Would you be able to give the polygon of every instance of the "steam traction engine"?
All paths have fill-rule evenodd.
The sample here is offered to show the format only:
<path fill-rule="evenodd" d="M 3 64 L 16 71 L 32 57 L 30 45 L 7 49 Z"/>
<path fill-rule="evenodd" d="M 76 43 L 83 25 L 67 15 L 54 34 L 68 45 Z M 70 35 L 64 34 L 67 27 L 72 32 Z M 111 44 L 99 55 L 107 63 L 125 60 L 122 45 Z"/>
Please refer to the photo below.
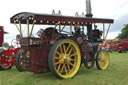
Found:
<path fill-rule="evenodd" d="M 39 73 L 47 72 L 51 71 L 56 77 L 61 78 L 70 78 L 72 77 L 78 72 L 80 65 L 84 64 L 88 69 L 92 68 L 94 65 L 95 60 L 96 60 L 96 64 L 98 68 L 98 69 L 105 70 L 109 65 L 109 57 L 108 53 L 104 50 L 100 49 L 98 49 L 98 44 L 104 40 L 105 39 L 101 39 L 101 33 L 102 32 L 97 29 L 92 30 L 92 26 L 98 23 L 103 23 L 103 30 L 105 26 L 105 22 L 109 24 L 113 23 L 113 19 L 108 19 L 92 18 L 92 14 L 91 13 L 87 13 L 86 17 L 80 17 L 56 15 L 39 14 L 33 13 L 24 12 L 16 14 L 12 17 L 11 18 L 11 23 L 15 24 L 18 29 L 20 33 L 21 38 L 20 39 L 21 50 L 17 53 L 17 58 L 21 56 L 22 56 L 23 64 L 22 64 L 25 70 L 30 72 Z M 50 25 L 52 26 L 44 29 L 40 29 L 37 33 L 38 37 L 34 37 L 33 34 L 34 25 Z M 26 23 L 27 27 L 27 37 L 23 36 L 21 25 Z M 85 29 L 87 29 L 87 33 L 85 33 Z M 30 31 L 30 24 L 32 28 L 31 29 Z M 65 29 L 68 28 L 66 31 L 63 29 Z M 20 65 L 16 65 L 17 67 Z M 109 27 L 110 29 L 110 24 Z"/>

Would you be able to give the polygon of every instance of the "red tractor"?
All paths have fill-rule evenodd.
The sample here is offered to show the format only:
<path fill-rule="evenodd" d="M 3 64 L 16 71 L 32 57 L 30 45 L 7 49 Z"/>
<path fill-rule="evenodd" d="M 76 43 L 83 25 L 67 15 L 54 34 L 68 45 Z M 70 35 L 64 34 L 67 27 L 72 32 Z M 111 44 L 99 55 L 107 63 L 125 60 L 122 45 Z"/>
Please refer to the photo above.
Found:
<path fill-rule="evenodd" d="M 1 30 L 0 33 L 1 36 L 2 34 L 2 37 L 0 37 L 1 42 L 0 46 L 1 44 L 0 51 L 0 72 L 2 70 L 11 69 L 11 67 L 15 65 L 15 63 L 16 57 L 15 59 L 16 54 L 20 49 L 20 47 L 14 48 L 12 47 L 14 46 L 9 46 L 9 44 L 7 43 L 3 43 L 3 35 L 5 32 L 3 30 L 3 26 L 0 30 Z M 16 62 L 17 64 L 21 63 L 22 59 L 21 57 L 19 60 L 21 62 Z M 11 42 L 14 43 L 17 45 L 18 45 L 17 42 L 13 42 L 14 40 Z M 24 70 L 21 68 L 21 67 L 20 65 L 20 69 Z"/>
<path fill-rule="evenodd" d="M 96 29 L 91 29 L 93 28 L 92 26 L 98 23 L 103 23 L 103 29 L 105 29 L 105 23 L 109 24 L 108 30 L 110 28 L 110 24 L 113 23 L 113 19 L 108 19 L 92 18 L 92 14 L 89 12 L 87 12 L 86 17 L 82 17 L 78 16 L 77 17 L 73 16 L 52 15 L 46 14 L 41 14 L 33 13 L 23 12 L 15 15 L 11 17 L 10 22 L 11 20 L 11 23 L 15 24 L 19 31 L 21 36 L 20 41 L 21 48 L 17 54 L 17 58 L 21 56 L 23 57 L 23 66 L 26 71 L 37 73 L 52 72 L 56 77 L 61 78 L 69 78 L 74 77 L 74 76 L 78 71 L 81 65 L 84 64 L 86 68 L 91 69 L 94 65 L 94 63 L 96 59 L 96 64 L 98 69 L 103 70 L 107 69 L 109 65 L 109 56 L 107 52 L 107 51 L 97 48 L 99 47 L 99 43 L 102 43 L 106 37 L 106 35 L 102 40 L 101 37 L 102 33 L 100 30 Z M 38 37 L 34 36 L 33 29 L 34 29 L 34 25 L 49 25 L 51 26 L 44 29 L 40 29 L 37 33 Z M 27 25 L 26 31 L 27 36 L 24 36 L 22 32 L 23 32 L 22 28 L 21 27 L 22 24 Z M 18 67 L 20 66 L 16 64 L 17 68 Z"/>
<path fill-rule="evenodd" d="M 118 40 L 121 42 L 117 44 L 116 45 L 116 49 L 114 49 L 120 53 L 126 53 L 128 50 L 128 40 L 124 39 Z"/>
<path fill-rule="evenodd" d="M 128 50 L 128 40 L 126 39 L 122 39 L 118 40 L 107 40 L 105 45 L 107 46 L 105 47 L 109 52 L 116 51 L 120 53 L 126 53 Z"/>

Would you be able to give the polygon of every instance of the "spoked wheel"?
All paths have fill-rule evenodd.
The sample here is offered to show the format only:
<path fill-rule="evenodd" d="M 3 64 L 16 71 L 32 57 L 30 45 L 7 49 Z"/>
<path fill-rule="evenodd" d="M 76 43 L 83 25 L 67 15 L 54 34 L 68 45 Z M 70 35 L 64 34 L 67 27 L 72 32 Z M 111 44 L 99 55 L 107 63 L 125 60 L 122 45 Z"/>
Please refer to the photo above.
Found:
<path fill-rule="evenodd" d="M 12 68 L 12 65 L 6 62 L 4 63 L 0 63 L 0 70 L 7 70 Z M 2 55 L 3 55 L 4 58 L 5 56 L 4 54 L 2 54 L 0 54 L 0 57 L 2 57 Z M 7 55 L 7 57 L 8 57 L 8 56 Z M 4 59 L 4 60 L 5 60 L 6 59 Z"/>
<path fill-rule="evenodd" d="M 84 59 L 84 66 L 89 69 L 90 69 L 94 66 L 95 58 L 94 60 L 94 55 L 90 52 L 87 51 L 85 54 Z"/>
<path fill-rule="evenodd" d="M 24 66 L 22 61 L 23 55 L 23 51 L 24 53 L 23 49 L 20 49 L 16 54 L 15 60 L 15 64 L 18 71 L 20 72 L 25 71 Z"/>
<path fill-rule="evenodd" d="M 60 40 L 55 43 L 52 47 L 49 54 L 48 61 L 49 68 L 52 73 L 57 77 L 62 79 L 65 78 L 70 78 L 74 76 L 78 71 L 81 63 L 81 59 L 79 47 L 77 45 L 74 41 L 67 39 L 62 39 L 64 40 Z"/>
<path fill-rule="evenodd" d="M 102 49 L 98 51 L 96 58 L 96 65 L 98 69 L 103 70 L 107 69 L 108 67 L 110 62 L 109 57 L 109 56 L 108 52 Z"/>

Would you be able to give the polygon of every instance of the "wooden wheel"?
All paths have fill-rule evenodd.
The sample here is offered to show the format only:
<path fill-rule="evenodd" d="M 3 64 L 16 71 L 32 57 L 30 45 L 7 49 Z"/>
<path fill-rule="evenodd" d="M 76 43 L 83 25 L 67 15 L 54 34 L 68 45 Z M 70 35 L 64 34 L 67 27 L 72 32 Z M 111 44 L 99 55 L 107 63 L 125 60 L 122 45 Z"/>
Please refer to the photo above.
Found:
<path fill-rule="evenodd" d="M 51 72 L 56 76 L 60 78 L 70 78 L 74 76 L 78 71 L 81 63 L 81 59 L 79 47 L 77 45 L 74 41 L 67 39 L 62 39 L 64 40 L 60 40 L 55 43 L 52 47 L 49 54 L 48 60 L 48 64 Z"/>

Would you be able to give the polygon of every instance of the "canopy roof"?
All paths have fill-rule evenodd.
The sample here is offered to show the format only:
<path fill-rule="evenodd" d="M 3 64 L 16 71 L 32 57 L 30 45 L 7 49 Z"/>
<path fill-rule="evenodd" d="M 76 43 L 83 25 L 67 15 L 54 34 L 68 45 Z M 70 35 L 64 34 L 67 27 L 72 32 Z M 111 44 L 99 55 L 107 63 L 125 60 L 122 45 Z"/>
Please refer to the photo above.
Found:
<path fill-rule="evenodd" d="M 52 25 L 59 24 L 63 25 L 66 24 L 64 25 L 74 24 L 78 24 L 83 25 L 89 23 L 113 23 L 113 19 L 106 19 L 98 18 L 84 17 L 69 16 L 54 15 L 44 14 L 39 14 L 26 12 L 22 12 L 17 14 L 13 16 L 12 16 L 10 20 L 11 20 L 11 23 L 19 23 L 20 20 L 21 24 L 27 24 L 27 20 L 29 20 L 29 24 L 32 24 L 34 20 L 35 23 L 33 24 L 47 24 Z"/>

